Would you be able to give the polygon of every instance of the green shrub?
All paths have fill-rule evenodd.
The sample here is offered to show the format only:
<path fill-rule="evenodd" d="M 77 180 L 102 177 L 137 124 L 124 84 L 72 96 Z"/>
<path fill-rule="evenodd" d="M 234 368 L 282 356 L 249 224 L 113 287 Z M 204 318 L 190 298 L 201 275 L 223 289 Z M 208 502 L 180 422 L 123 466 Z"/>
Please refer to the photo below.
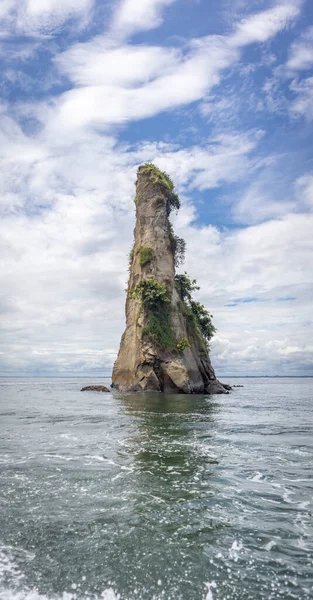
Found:
<path fill-rule="evenodd" d="M 191 280 L 185 271 L 185 274 L 176 275 L 175 278 L 176 289 L 180 298 L 180 309 L 187 318 L 192 327 L 196 328 L 202 337 L 207 347 L 216 330 L 212 321 L 213 315 L 201 304 L 192 299 L 192 292 L 200 289 L 196 284 L 196 280 Z"/>
<path fill-rule="evenodd" d="M 140 266 L 143 267 L 147 264 L 150 263 L 153 258 L 153 252 L 151 248 L 147 247 L 140 246 L 139 250 L 140 260 Z"/>
<path fill-rule="evenodd" d="M 185 302 L 186 300 L 191 301 L 192 299 L 191 293 L 200 289 L 196 284 L 196 280 L 191 280 L 188 276 L 186 272 L 182 274 L 175 275 L 175 283 L 177 291 L 181 300 Z"/>
<path fill-rule="evenodd" d="M 178 344 L 177 342 L 177 350 L 180 354 L 181 353 L 187 348 L 190 348 L 190 344 L 187 338 L 183 338 Z"/>
<path fill-rule="evenodd" d="M 216 329 L 212 323 L 212 319 L 213 315 L 209 313 L 203 305 L 195 301 L 191 301 L 190 304 L 191 309 L 196 321 L 196 323 L 203 337 L 208 344 L 216 331 Z"/>
<path fill-rule="evenodd" d="M 140 299 L 143 305 L 150 308 L 155 306 L 160 303 L 162 304 L 170 302 L 167 288 L 165 284 L 161 283 L 155 278 L 149 279 L 144 279 L 134 288 L 130 292 L 131 297 L 135 298 Z"/>
<path fill-rule="evenodd" d="M 150 182 L 161 186 L 166 197 L 167 203 L 167 215 L 169 216 L 172 210 L 172 209 L 179 210 L 180 206 L 180 201 L 178 195 L 174 191 L 174 185 L 168 174 L 164 172 L 157 168 L 153 163 L 147 163 L 141 168 L 141 172 L 145 173 L 148 177 Z"/>
<path fill-rule="evenodd" d="M 177 267 L 185 261 L 186 243 L 184 239 L 179 237 L 174 234 L 172 223 L 168 220 L 168 225 L 171 247 L 174 258 L 175 267 Z"/>

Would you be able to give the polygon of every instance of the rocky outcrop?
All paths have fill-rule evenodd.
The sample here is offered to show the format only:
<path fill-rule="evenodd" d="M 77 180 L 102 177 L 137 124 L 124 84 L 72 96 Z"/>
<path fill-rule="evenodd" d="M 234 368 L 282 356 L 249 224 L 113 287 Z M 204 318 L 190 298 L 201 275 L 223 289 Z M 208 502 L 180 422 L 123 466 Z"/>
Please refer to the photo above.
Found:
<path fill-rule="evenodd" d="M 122 337 L 119 353 L 113 369 L 112 386 L 122 391 L 156 391 L 190 393 L 228 393 L 226 387 L 217 380 L 210 360 L 206 343 L 194 314 L 188 304 L 175 283 L 175 263 L 184 245 L 183 241 L 174 236 L 169 219 L 170 209 L 179 207 L 179 201 L 173 189 L 173 185 L 169 177 L 152 165 L 145 165 L 139 168 L 136 189 L 136 221 L 134 246 L 130 256 L 130 273 L 126 304 L 126 329 Z"/>
<path fill-rule="evenodd" d="M 109 391 L 105 386 L 97 385 L 90 385 L 92 386 L 87 386 L 81 389 L 81 391 L 90 391 L 105 392 L 109 392 Z"/>

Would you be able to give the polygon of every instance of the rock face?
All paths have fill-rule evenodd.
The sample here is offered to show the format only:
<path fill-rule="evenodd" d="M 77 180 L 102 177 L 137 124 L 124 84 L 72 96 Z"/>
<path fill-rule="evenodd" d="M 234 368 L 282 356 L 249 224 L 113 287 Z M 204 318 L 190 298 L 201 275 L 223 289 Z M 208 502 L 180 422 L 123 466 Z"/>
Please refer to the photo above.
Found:
<path fill-rule="evenodd" d="M 91 386 L 87 386 L 81 389 L 81 391 L 90 391 L 105 392 L 109 392 L 109 391 L 105 386 L 97 385 L 93 385 Z"/>
<path fill-rule="evenodd" d="M 126 304 L 126 329 L 122 337 L 119 353 L 113 369 L 112 387 L 122 391 L 157 391 L 183 393 L 201 393 L 206 392 L 215 394 L 228 393 L 227 389 L 216 378 L 204 339 L 178 293 L 175 283 L 175 248 L 177 241 L 169 221 L 170 202 L 179 199 L 173 192 L 171 181 L 152 165 L 145 165 L 139 168 L 136 186 L 136 225 L 134 233 L 135 240 L 130 259 L 130 273 Z"/>

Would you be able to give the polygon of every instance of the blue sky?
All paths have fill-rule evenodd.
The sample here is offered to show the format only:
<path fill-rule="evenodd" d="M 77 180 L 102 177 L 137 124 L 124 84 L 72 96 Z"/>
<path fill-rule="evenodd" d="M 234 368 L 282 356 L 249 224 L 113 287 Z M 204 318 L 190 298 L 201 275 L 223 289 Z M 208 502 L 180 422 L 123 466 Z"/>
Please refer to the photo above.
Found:
<path fill-rule="evenodd" d="M 182 209 L 173 219 L 175 230 L 187 240 L 186 270 L 202 287 L 197 297 L 212 311 L 218 331 L 212 344 L 212 359 L 218 375 L 313 375 L 312 259 L 313 249 L 313 156 L 312 145 L 313 101 L 313 7 L 309 0 L 114 0 L 110 2 L 90 0 L 3 0 L 0 9 L 1 96 L 0 105 L 1 166 L 0 199 L 1 290 L 0 309 L 3 314 L 0 353 L 0 374 L 100 375 L 111 370 L 124 326 L 125 284 L 127 280 L 127 255 L 132 242 L 135 215 L 133 199 L 136 170 L 142 162 L 153 161 L 171 175 L 182 200 Z"/>

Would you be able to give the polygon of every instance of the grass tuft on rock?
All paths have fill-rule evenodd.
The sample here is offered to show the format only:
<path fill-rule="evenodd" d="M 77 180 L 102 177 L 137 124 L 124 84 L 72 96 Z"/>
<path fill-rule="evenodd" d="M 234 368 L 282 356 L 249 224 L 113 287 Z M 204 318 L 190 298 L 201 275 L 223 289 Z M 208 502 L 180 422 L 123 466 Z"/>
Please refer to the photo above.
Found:
<path fill-rule="evenodd" d="M 189 342 L 187 338 L 183 338 L 178 344 L 177 342 L 177 350 L 179 353 L 183 353 L 185 349 L 186 349 L 191 347 Z"/>
<path fill-rule="evenodd" d="M 152 261 L 153 257 L 153 251 L 150 247 L 146 247 L 140 246 L 139 249 L 140 262 L 140 266 L 143 267 L 150 263 Z"/>

